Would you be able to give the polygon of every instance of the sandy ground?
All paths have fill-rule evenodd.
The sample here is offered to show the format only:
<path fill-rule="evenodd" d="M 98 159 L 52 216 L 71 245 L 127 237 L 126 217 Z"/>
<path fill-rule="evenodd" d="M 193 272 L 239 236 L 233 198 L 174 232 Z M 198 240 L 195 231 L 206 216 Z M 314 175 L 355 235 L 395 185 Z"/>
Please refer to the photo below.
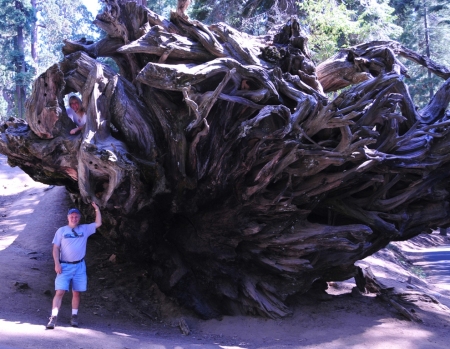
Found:
<path fill-rule="evenodd" d="M 142 348 L 225 348 L 229 349 L 256 348 L 448 348 L 450 337 L 450 312 L 449 261 L 445 254 L 449 249 L 447 240 L 436 235 L 421 237 L 412 242 L 391 244 L 388 248 L 359 263 L 364 267 L 370 266 L 380 282 L 405 294 L 410 301 L 405 307 L 416 314 L 424 323 L 408 321 L 387 303 L 375 295 L 352 292 L 354 281 L 331 283 L 328 292 L 332 297 L 327 301 L 320 301 L 307 297 L 300 297 L 291 301 L 295 311 L 292 317 L 276 320 L 240 316 L 206 321 L 198 320 L 190 313 L 182 310 L 165 298 L 142 270 L 126 263 L 114 263 L 109 260 L 114 251 L 100 235 L 90 238 L 87 259 L 89 282 L 89 290 L 83 297 L 80 313 L 80 328 L 69 327 L 70 297 L 65 295 L 57 329 L 45 330 L 53 296 L 54 268 L 51 253 L 51 241 L 57 228 L 66 224 L 66 213 L 70 202 L 63 188 L 47 186 L 33 181 L 19 169 L 9 167 L 4 156 L 0 156 L 0 291 L 0 348 L 109 348 L 133 349 Z M 189 326 L 190 335 L 183 335 L 178 325 L 181 320 Z"/>

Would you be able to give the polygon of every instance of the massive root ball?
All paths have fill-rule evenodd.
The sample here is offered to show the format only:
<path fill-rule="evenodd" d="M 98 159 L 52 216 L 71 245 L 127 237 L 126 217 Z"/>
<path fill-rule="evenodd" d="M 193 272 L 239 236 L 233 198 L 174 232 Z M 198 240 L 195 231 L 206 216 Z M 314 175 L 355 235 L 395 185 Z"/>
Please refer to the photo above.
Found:
<path fill-rule="evenodd" d="M 283 318 L 291 312 L 285 301 L 289 296 L 306 292 L 313 287 L 322 292 L 328 281 L 346 279 L 354 274 L 354 262 L 379 250 L 390 241 L 407 239 L 431 228 L 448 225 L 449 127 L 447 110 L 449 81 L 445 82 L 427 107 L 417 111 L 405 85 L 406 68 L 396 59 L 398 54 L 423 64 L 446 79 L 446 70 L 393 42 L 375 42 L 344 50 L 315 68 L 297 22 L 293 19 L 274 36 L 256 37 L 241 33 L 223 23 L 208 26 L 173 11 L 170 22 L 135 2 L 107 1 L 107 9 L 94 21 L 107 35 L 96 43 L 66 41 L 63 51 L 66 58 L 36 79 L 27 107 L 27 123 L 12 119 L 1 125 L 0 151 L 37 181 L 65 186 L 82 209 L 92 199 L 103 208 L 105 221 L 100 233 L 120 246 L 124 258 L 137 260 L 148 269 L 161 290 L 204 318 L 241 313 Z M 71 92 L 80 93 L 89 118 L 81 135 L 70 135 L 71 123 L 64 105 L 64 97 Z M 118 73 L 96 60 L 100 57 L 111 57 L 118 66 Z M 323 93 L 348 87 L 332 101 Z"/>

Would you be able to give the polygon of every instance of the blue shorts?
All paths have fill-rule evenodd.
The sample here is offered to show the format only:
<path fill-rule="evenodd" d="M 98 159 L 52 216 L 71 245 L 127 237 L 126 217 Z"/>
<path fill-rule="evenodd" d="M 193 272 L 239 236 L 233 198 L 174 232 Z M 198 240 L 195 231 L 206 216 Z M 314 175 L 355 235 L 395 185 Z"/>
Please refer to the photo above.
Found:
<path fill-rule="evenodd" d="M 75 264 L 61 263 L 62 270 L 62 274 L 57 274 L 55 281 L 55 290 L 62 290 L 69 291 L 70 283 L 72 280 L 72 290 L 74 291 L 83 292 L 87 290 L 87 282 L 86 267 L 84 259 L 82 262 Z"/>

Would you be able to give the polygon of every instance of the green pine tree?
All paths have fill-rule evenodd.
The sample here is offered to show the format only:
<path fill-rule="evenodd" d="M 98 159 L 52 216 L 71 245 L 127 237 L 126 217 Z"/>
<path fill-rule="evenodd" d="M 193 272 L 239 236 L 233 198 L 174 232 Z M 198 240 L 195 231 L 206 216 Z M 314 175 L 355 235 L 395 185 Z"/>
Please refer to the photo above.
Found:
<path fill-rule="evenodd" d="M 450 5 L 447 0 L 397 0 L 393 2 L 398 18 L 397 23 L 403 27 L 404 31 L 399 40 L 405 46 L 445 66 L 450 66 L 450 47 L 448 44 L 448 38 L 450 31 Z M 430 97 L 434 94 L 443 82 L 441 78 L 433 75 L 426 69 L 406 60 L 405 64 L 409 71 L 410 81 L 410 93 L 414 101 L 418 107 L 422 107 L 430 101 Z"/>
<path fill-rule="evenodd" d="M 14 115 L 23 118 L 25 114 L 24 108 L 27 89 L 34 75 L 34 70 L 25 57 L 30 55 L 26 47 L 26 43 L 29 39 L 30 35 L 31 25 L 35 18 L 34 12 L 29 1 L 19 0 L 0 0 L 0 43 L 1 47 L 0 64 L 1 70 L 3 74 L 1 88 L 3 99 L 2 103 L 9 115 Z"/>

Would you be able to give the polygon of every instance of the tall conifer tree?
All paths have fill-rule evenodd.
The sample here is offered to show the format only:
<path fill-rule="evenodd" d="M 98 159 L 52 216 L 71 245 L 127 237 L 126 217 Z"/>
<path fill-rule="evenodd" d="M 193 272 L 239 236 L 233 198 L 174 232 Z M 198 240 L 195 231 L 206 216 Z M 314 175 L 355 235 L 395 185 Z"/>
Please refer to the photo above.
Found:
<path fill-rule="evenodd" d="M 437 62 L 446 66 L 450 66 L 450 47 L 448 44 L 448 35 L 450 31 L 450 5 L 447 0 L 397 0 L 393 1 L 398 19 L 398 24 L 405 29 L 399 40 L 407 47 L 428 57 Z M 410 88 L 410 92 L 416 104 L 420 107 L 429 102 L 430 97 L 435 93 L 437 89 L 442 83 L 443 80 L 431 74 L 425 69 L 409 62 L 405 62 L 406 66 L 410 69 L 410 75 L 413 82 L 409 83 Z"/>
<path fill-rule="evenodd" d="M 26 53 L 25 43 L 30 34 L 31 24 L 35 19 L 33 10 L 29 1 L 21 0 L 0 0 L 0 12 L 1 54 L 0 60 L 4 74 L 8 78 L 4 80 L 5 85 L 1 86 L 2 93 L 8 105 L 8 110 L 13 111 L 18 117 L 23 118 L 25 113 L 24 107 L 26 96 L 26 89 L 29 85 L 33 74 L 32 67 L 26 61 Z"/>

